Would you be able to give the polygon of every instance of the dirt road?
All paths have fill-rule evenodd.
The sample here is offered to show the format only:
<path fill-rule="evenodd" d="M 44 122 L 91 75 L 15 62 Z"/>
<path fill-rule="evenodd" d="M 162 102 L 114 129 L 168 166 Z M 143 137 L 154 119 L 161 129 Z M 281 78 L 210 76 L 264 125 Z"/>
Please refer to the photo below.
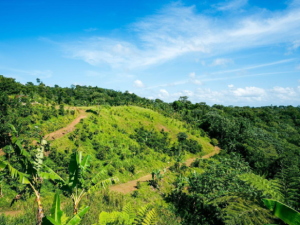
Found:
<path fill-rule="evenodd" d="M 137 181 L 141 181 L 141 182 L 149 180 L 151 180 L 153 175 L 149 174 L 147 175 L 135 180 L 120 184 L 110 187 L 110 190 L 113 191 L 119 192 L 125 194 L 133 191 L 136 190 Z M 202 157 L 204 159 L 206 159 L 220 152 L 220 148 L 216 146 L 214 149 L 214 151 Z M 186 165 L 189 166 L 190 166 L 195 159 L 196 158 L 191 158 L 186 161 Z"/>

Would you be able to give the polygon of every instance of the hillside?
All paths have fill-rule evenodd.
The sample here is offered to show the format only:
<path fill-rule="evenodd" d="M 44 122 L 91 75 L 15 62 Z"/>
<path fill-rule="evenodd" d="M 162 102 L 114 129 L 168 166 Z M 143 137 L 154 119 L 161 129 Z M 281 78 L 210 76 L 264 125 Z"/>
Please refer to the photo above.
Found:
<path fill-rule="evenodd" d="M 210 106 L 202 102 L 193 104 L 185 95 L 171 103 L 141 98 L 133 94 L 114 91 L 101 88 L 76 86 L 71 88 L 49 87 L 42 83 L 23 85 L 9 78 L 0 77 L 0 133 L 0 181 L 2 189 L 0 196 L 0 211 L 15 217 L 0 215 L 0 224 L 36 224 L 35 218 L 40 215 L 38 225 L 42 224 L 42 219 L 53 214 L 51 207 L 54 195 L 54 205 L 61 201 L 61 208 L 70 222 L 74 214 L 79 224 L 94 224 L 106 219 L 111 220 L 125 218 L 143 221 L 147 218 L 153 224 L 225 224 L 282 224 L 287 218 L 274 216 L 269 204 L 278 204 L 294 215 L 297 223 L 300 207 L 300 107 L 287 106 L 239 107 L 216 105 Z M 27 205 L 32 202 L 38 205 L 38 213 Z M 141 210 L 145 213 L 143 218 L 139 218 Z"/>
<path fill-rule="evenodd" d="M 175 119 L 167 118 L 158 113 L 151 110 L 133 106 L 121 106 L 117 107 L 102 107 L 100 114 L 89 113 L 87 118 L 80 123 L 76 125 L 76 130 L 60 138 L 50 142 L 51 147 L 51 151 L 57 151 L 57 154 L 65 154 L 66 149 L 71 155 L 71 150 L 74 149 L 93 156 L 93 163 L 96 165 L 94 169 L 96 171 L 100 169 L 102 164 L 112 164 L 113 175 L 119 178 L 121 183 L 130 179 L 134 179 L 149 173 L 154 169 L 163 168 L 171 165 L 174 161 L 173 156 L 176 154 L 178 142 L 177 135 L 180 132 L 184 132 L 188 135 L 188 139 L 196 140 L 204 148 L 196 155 L 203 155 L 212 152 L 213 148 L 208 137 L 200 137 L 200 130 L 193 130 L 185 123 Z M 153 138 L 153 142 L 160 141 L 164 138 L 162 129 L 168 139 L 161 148 L 165 149 L 154 148 L 144 140 L 140 141 L 140 138 L 149 139 Z M 186 150 L 184 158 L 193 158 L 197 156 Z M 93 112 L 99 110 L 95 107 L 89 107 L 87 108 L 80 108 Z M 128 171 L 131 165 L 135 165 L 135 173 Z M 142 128 L 144 133 L 138 136 L 136 131 Z"/>

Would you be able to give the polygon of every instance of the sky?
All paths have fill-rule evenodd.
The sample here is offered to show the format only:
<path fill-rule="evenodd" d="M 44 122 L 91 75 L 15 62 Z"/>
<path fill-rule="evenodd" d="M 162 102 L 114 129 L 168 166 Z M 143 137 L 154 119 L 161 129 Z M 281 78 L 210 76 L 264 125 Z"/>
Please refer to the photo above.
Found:
<path fill-rule="evenodd" d="M 21 83 L 36 82 L 36 78 L 40 78 L 46 85 L 53 86 L 57 84 L 62 87 L 69 87 L 73 84 L 77 85 L 96 86 L 123 92 L 127 90 L 140 96 L 152 99 L 158 98 L 167 102 L 175 101 L 181 96 L 188 96 L 193 103 L 204 102 L 210 105 L 216 104 L 240 106 L 299 105 L 300 93 L 300 0 L 224 0 L 184 0 L 178 1 L 156 0 L 147 1 L 133 0 L 84 0 L 61 1 L 55 0 L 2 0 L 0 4 L 0 74 L 6 77 L 12 77 Z"/>

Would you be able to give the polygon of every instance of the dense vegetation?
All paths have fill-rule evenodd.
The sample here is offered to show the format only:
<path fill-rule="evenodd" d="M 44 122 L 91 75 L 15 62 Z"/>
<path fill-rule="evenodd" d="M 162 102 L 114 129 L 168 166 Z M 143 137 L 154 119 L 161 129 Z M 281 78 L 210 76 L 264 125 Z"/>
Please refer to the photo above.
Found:
<path fill-rule="evenodd" d="M 0 180 L 3 190 L 0 200 L 0 210 L 7 211 L 12 200 L 21 201 L 11 205 L 12 209 L 23 209 L 24 215 L 17 217 L 0 217 L 0 224 L 35 224 L 34 218 L 36 213 L 22 208 L 29 200 L 34 201 L 31 195 L 42 196 L 45 214 L 49 224 L 55 214 L 60 215 L 58 224 L 71 224 L 72 220 L 86 224 L 140 224 L 144 223 L 173 224 L 285 224 L 295 224 L 278 215 L 270 205 L 279 204 L 290 209 L 292 214 L 300 210 L 300 107 L 291 106 L 239 107 L 217 105 L 209 106 L 204 103 L 193 104 L 184 96 L 172 103 L 142 98 L 128 92 L 123 93 L 96 87 L 76 86 L 70 88 L 48 87 L 37 78 L 37 86 L 30 82 L 23 85 L 10 78 L 0 77 L 0 134 L 1 163 Z M 107 188 L 115 182 L 122 183 L 152 173 L 152 179 L 148 182 L 138 183 L 136 191 L 125 195 L 109 192 Z M 88 117 L 80 121 L 75 130 L 58 139 L 43 142 L 44 135 L 64 127 L 78 116 L 84 110 Z M 222 149 L 220 154 L 209 159 L 198 158 L 213 151 L 213 146 L 218 146 Z M 184 163 L 185 159 L 198 157 L 189 168 Z M 53 206 L 60 205 L 60 200 L 64 203 L 62 209 Z M 41 142 L 32 142 L 37 138 Z M 53 196 L 54 202 L 51 208 Z"/>

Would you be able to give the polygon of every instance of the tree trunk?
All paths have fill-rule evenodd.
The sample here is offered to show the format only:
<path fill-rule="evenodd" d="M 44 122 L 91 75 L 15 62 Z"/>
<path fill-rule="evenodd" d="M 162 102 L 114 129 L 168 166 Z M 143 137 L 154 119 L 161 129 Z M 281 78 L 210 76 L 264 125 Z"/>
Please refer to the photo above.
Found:
<path fill-rule="evenodd" d="M 76 203 L 74 206 L 73 215 L 76 215 L 78 212 L 78 207 L 77 209 L 78 205 Z"/>
<path fill-rule="evenodd" d="M 3 196 L 2 191 L 2 182 L 1 185 L 1 189 L 0 198 L 4 197 Z"/>
<path fill-rule="evenodd" d="M 37 194 L 37 202 L 38 206 L 37 217 L 37 221 L 36 225 L 40 225 L 42 224 L 43 216 L 44 218 L 43 208 L 41 202 L 40 194 L 38 192 Z"/>

